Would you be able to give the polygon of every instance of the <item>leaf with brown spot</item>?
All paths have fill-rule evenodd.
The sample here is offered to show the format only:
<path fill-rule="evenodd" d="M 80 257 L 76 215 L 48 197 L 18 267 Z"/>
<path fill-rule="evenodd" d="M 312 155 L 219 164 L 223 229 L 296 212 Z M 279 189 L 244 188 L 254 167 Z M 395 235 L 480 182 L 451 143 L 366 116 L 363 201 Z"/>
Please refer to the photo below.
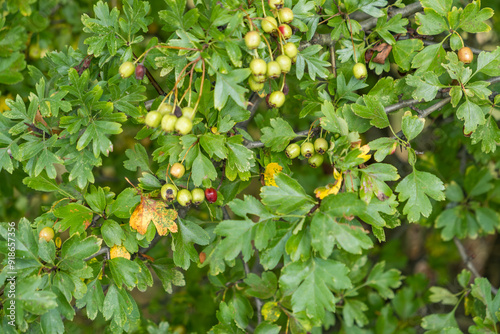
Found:
<path fill-rule="evenodd" d="M 392 50 L 392 46 L 386 43 L 382 43 L 382 44 L 375 46 L 369 50 L 378 51 L 378 54 L 373 58 L 373 62 L 381 64 L 384 64 L 386 59 L 389 55 Z"/>
<path fill-rule="evenodd" d="M 173 233 L 177 232 L 177 224 L 174 222 L 177 217 L 177 211 L 168 208 L 164 202 L 157 201 L 143 197 L 141 197 L 141 202 L 135 209 L 130 218 L 130 226 L 144 236 L 151 221 L 154 223 L 159 235 L 165 235 L 169 231 Z"/>

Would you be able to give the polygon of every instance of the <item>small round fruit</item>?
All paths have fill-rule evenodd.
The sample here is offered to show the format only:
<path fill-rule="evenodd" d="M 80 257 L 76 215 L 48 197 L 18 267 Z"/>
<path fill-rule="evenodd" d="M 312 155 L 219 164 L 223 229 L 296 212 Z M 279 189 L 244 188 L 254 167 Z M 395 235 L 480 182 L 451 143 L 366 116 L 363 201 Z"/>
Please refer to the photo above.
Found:
<path fill-rule="evenodd" d="M 353 74 L 356 79 L 361 80 L 365 79 L 367 76 L 367 70 L 365 64 L 361 63 L 356 63 L 353 68 Z"/>
<path fill-rule="evenodd" d="M 192 120 L 194 117 L 196 112 L 195 111 L 192 107 L 185 107 L 183 108 L 182 109 L 182 115 L 187 117 Z"/>
<path fill-rule="evenodd" d="M 295 44 L 291 42 L 287 42 L 284 46 L 284 52 L 288 57 L 293 58 L 297 56 L 298 52 L 298 50 Z"/>
<path fill-rule="evenodd" d="M 279 63 L 276 61 L 270 61 L 267 65 L 267 76 L 270 78 L 279 78 L 280 75 L 282 70 Z"/>
<path fill-rule="evenodd" d="M 178 119 L 175 115 L 167 114 L 163 116 L 161 123 L 162 130 L 168 133 L 173 132 L 175 129 L 175 125 Z"/>
<path fill-rule="evenodd" d="M 131 76 L 134 72 L 135 70 L 135 66 L 132 62 L 128 61 L 122 64 L 119 69 L 119 72 L 122 78 L 127 78 Z"/>
<path fill-rule="evenodd" d="M 213 188 L 208 188 L 206 189 L 205 190 L 205 195 L 207 202 L 212 203 L 216 202 L 217 200 L 217 191 Z"/>
<path fill-rule="evenodd" d="M 308 161 L 309 165 L 313 168 L 316 168 L 322 165 L 324 160 L 323 155 L 317 154 L 315 154 L 309 158 Z"/>
<path fill-rule="evenodd" d="M 471 49 L 468 47 L 462 47 L 458 52 L 458 56 L 459 60 L 466 64 L 468 64 L 472 62 L 474 56 Z"/>
<path fill-rule="evenodd" d="M 29 57 L 32 59 L 36 60 L 41 58 L 42 51 L 38 44 L 34 44 L 30 46 L 29 51 Z"/>
<path fill-rule="evenodd" d="M 308 142 L 304 142 L 301 146 L 301 153 L 305 158 L 309 158 L 313 156 L 314 152 L 314 146 L 312 143 Z"/>
<path fill-rule="evenodd" d="M 293 159 L 297 158 L 300 154 L 301 153 L 301 149 L 299 145 L 295 143 L 292 143 L 286 148 L 285 153 L 288 158 Z"/>
<path fill-rule="evenodd" d="M 293 11 L 289 8 L 285 7 L 281 9 L 280 9 L 278 13 L 279 18 L 282 23 L 289 23 L 293 21 L 294 16 Z"/>
<path fill-rule="evenodd" d="M 275 91 L 271 93 L 269 97 L 268 104 L 273 108 L 279 108 L 284 104 L 285 100 L 285 96 L 283 92 L 279 91 Z"/>
<path fill-rule="evenodd" d="M 39 234 L 39 238 L 44 240 L 47 242 L 48 242 L 53 239 L 55 234 L 53 228 L 47 226 L 42 229 Z"/>
<path fill-rule="evenodd" d="M 278 28 L 280 32 L 284 39 L 289 39 L 292 35 L 292 31 L 291 27 L 287 24 L 281 24 Z"/>
<path fill-rule="evenodd" d="M 265 61 L 263 59 L 255 58 L 250 63 L 249 67 L 253 75 L 257 77 L 265 76 L 267 72 L 267 65 Z"/>
<path fill-rule="evenodd" d="M 170 171 L 171 175 L 176 178 L 181 178 L 185 173 L 185 166 L 178 162 L 176 163 L 175 163 L 171 166 Z"/>
<path fill-rule="evenodd" d="M 146 69 L 144 65 L 140 63 L 140 65 L 139 63 L 135 69 L 135 76 L 137 80 L 141 80 L 143 79 L 146 72 Z"/>
<path fill-rule="evenodd" d="M 178 118 L 176 123 L 175 124 L 175 129 L 179 134 L 184 135 L 188 134 L 191 132 L 193 125 L 191 119 L 185 116 L 180 116 L 182 117 Z"/>
<path fill-rule="evenodd" d="M 325 153 L 328 149 L 328 142 L 323 138 L 317 138 L 314 143 L 314 148 L 316 152 L 317 153 L 321 155 Z"/>
<path fill-rule="evenodd" d="M 157 111 L 164 115 L 172 113 L 173 109 L 173 106 L 167 103 L 163 103 L 158 107 Z"/>
<path fill-rule="evenodd" d="M 264 83 L 258 82 L 254 80 L 253 76 L 250 76 L 248 80 L 248 83 L 250 88 L 253 92 L 257 92 L 262 90 L 264 87 Z"/>
<path fill-rule="evenodd" d="M 130 260 L 131 256 L 124 246 L 114 245 L 110 250 L 110 259 L 113 259 L 118 257 L 122 257 Z"/>
<path fill-rule="evenodd" d="M 268 0 L 269 7 L 272 9 L 279 9 L 283 7 L 284 1 L 285 0 Z"/>
<path fill-rule="evenodd" d="M 180 189 L 177 195 L 177 202 L 182 206 L 187 206 L 191 204 L 193 197 L 192 199 L 192 195 L 190 191 L 186 189 Z"/>
<path fill-rule="evenodd" d="M 200 264 L 203 264 L 205 262 L 206 258 L 206 253 L 204 252 L 200 252 L 199 256 L 199 260 Z"/>
<path fill-rule="evenodd" d="M 285 74 L 289 72 L 291 68 L 291 64 L 292 65 L 290 57 L 289 57 L 285 55 L 281 55 L 276 58 L 276 61 L 279 63 L 282 73 L 286 73 Z"/>
<path fill-rule="evenodd" d="M 261 84 L 265 83 L 266 79 L 266 78 L 265 74 L 264 76 L 257 76 L 251 75 L 250 78 L 257 83 Z"/>
<path fill-rule="evenodd" d="M 249 31 L 245 36 L 244 38 L 246 46 L 250 49 L 255 49 L 260 45 L 261 39 L 261 38 L 258 32 L 256 31 Z"/>
<path fill-rule="evenodd" d="M 146 116 L 145 120 L 145 124 L 149 127 L 154 128 L 158 127 L 160 123 L 162 120 L 162 116 L 159 112 L 155 111 L 150 111 Z"/>
<path fill-rule="evenodd" d="M 200 205 L 205 199 L 205 192 L 200 188 L 196 188 L 191 191 L 192 199 L 193 204 L 198 205 Z"/>
<path fill-rule="evenodd" d="M 172 184 L 168 183 L 164 185 L 163 185 L 161 189 L 161 195 L 163 199 L 169 202 L 172 202 L 177 196 L 177 188 Z"/>
<path fill-rule="evenodd" d="M 275 18 L 271 16 L 268 16 L 263 19 L 261 24 L 262 28 L 266 33 L 270 33 L 275 31 L 277 29 L 278 25 L 278 24 Z"/>

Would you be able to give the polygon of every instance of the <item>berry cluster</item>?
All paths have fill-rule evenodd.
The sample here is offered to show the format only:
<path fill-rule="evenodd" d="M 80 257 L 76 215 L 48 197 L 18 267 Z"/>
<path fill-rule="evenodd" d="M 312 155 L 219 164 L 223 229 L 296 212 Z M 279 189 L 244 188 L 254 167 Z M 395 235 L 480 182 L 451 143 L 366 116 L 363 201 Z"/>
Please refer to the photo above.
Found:
<path fill-rule="evenodd" d="M 285 152 L 288 158 L 293 159 L 297 158 L 300 155 L 308 159 L 308 162 L 311 167 L 316 168 L 322 165 L 324 160 L 323 154 L 327 151 L 329 147 L 328 143 L 326 139 L 320 137 L 315 140 L 314 144 L 307 140 L 303 142 L 300 147 L 297 143 L 292 143 L 286 148 Z"/>
<path fill-rule="evenodd" d="M 196 113 L 194 109 L 190 107 L 185 107 L 181 109 L 178 107 L 175 108 L 171 105 L 167 103 L 162 103 L 157 110 L 150 111 L 146 116 L 145 121 L 146 125 L 152 128 L 157 128 L 161 123 L 161 127 L 165 132 L 170 133 L 174 131 L 182 135 L 185 135 L 191 132 L 193 125 L 192 121 Z"/>
<path fill-rule="evenodd" d="M 143 79 L 146 72 L 146 70 L 145 66 L 141 63 L 137 65 L 137 67 L 136 68 L 135 64 L 129 61 L 125 61 L 127 62 L 122 63 L 119 69 L 119 72 L 122 78 L 127 78 L 131 76 L 135 71 L 135 76 L 137 80 L 141 80 Z"/>
<path fill-rule="evenodd" d="M 252 74 L 248 81 L 249 86 L 252 91 L 258 92 L 264 89 L 264 82 L 268 79 L 279 79 L 283 73 L 283 81 L 282 88 L 269 94 L 267 100 L 269 106 L 275 108 L 281 107 L 285 101 L 285 93 L 283 92 L 285 85 L 285 76 L 291 69 L 292 63 L 295 63 L 298 50 L 295 44 L 291 42 L 285 42 L 292 37 L 292 29 L 288 24 L 292 21 L 294 16 L 291 9 L 283 6 L 283 0 L 269 0 L 268 3 L 274 16 L 263 17 L 261 27 L 264 32 L 273 36 L 277 40 L 277 44 L 281 50 L 280 55 L 274 59 L 273 55 L 273 51 L 264 34 L 261 35 L 258 31 L 252 30 L 247 33 L 244 38 L 246 46 L 251 50 L 256 50 L 261 42 L 261 36 L 264 38 L 269 48 L 270 61 L 267 62 L 260 58 L 256 51 L 254 58 L 250 63 L 249 67 Z M 253 24 L 251 21 L 251 29 L 253 29 Z"/>
<path fill-rule="evenodd" d="M 171 183 L 166 183 L 161 189 L 161 194 L 162 198 L 168 202 L 173 202 L 175 199 L 182 206 L 187 206 L 192 204 L 199 205 L 206 199 L 208 203 L 213 203 L 217 201 L 217 191 L 213 188 L 208 188 L 204 190 L 200 188 L 196 188 L 190 191 L 187 189 L 182 189 L 178 190 L 176 186 Z"/>

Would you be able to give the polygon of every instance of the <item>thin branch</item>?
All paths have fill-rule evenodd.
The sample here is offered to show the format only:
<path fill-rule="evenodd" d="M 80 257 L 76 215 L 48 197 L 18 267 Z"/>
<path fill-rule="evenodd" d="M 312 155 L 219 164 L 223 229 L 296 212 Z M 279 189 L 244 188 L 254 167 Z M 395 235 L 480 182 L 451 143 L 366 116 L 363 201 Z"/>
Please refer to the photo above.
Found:
<path fill-rule="evenodd" d="M 259 105 L 261 99 L 259 95 L 256 93 L 252 93 L 249 99 L 249 103 L 247 109 L 249 112 L 250 110 L 250 115 L 248 119 L 244 121 L 240 122 L 235 125 L 235 127 L 244 129 L 246 130 L 249 124 L 255 115 L 258 109 L 258 105 Z"/>
<path fill-rule="evenodd" d="M 84 260 L 84 261 L 88 261 L 101 255 L 105 254 L 109 254 L 109 252 L 110 248 L 107 246 L 102 246 L 100 250 L 96 253 L 89 257 L 85 259 Z"/>
<path fill-rule="evenodd" d="M 461 242 L 457 237 L 454 237 L 454 242 L 465 265 L 473 274 L 475 277 L 480 278 L 482 277 L 478 271 L 475 267 L 471 260 L 471 257 L 468 255 L 466 250 L 464 246 Z M 498 289 L 492 286 L 491 285 L 491 289 L 492 293 L 496 295 L 498 293 Z"/>
<path fill-rule="evenodd" d="M 250 149 L 263 147 L 266 145 L 260 141 L 248 141 L 244 142 L 244 144 L 246 147 Z M 308 135 L 309 131 L 310 130 L 305 130 L 296 133 L 296 137 L 295 139 L 302 137 L 306 137 Z"/>

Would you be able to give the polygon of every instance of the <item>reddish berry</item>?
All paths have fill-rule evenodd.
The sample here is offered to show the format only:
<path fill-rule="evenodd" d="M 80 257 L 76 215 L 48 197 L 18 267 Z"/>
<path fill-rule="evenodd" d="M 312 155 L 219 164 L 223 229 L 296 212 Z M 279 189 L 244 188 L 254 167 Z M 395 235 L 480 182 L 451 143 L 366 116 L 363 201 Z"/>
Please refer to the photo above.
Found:
<path fill-rule="evenodd" d="M 146 69 L 144 65 L 139 63 L 135 69 L 135 76 L 137 80 L 141 80 L 143 79 L 146 72 Z"/>
<path fill-rule="evenodd" d="M 213 203 L 217 201 L 217 191 L 213 188 L 209 188 L 205 189 L 205 197 L 208 203 Z"/>

